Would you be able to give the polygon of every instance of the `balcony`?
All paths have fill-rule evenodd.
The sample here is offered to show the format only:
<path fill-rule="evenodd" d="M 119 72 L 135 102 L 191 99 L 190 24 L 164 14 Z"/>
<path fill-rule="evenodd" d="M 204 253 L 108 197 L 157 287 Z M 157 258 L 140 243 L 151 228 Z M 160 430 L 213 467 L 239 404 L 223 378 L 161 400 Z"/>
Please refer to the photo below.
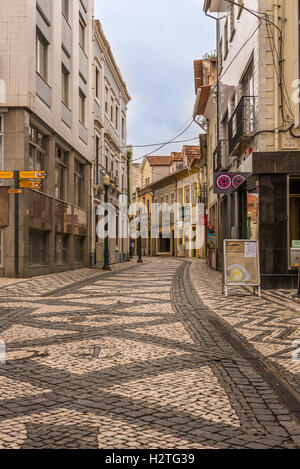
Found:
<path fill-rule="evenodd" d="M 200 187 L 200 194 L 198 199 L 198 203 L 208 204 L 208 194 L 207 185 L 206 183 L 202 183 Z"/>
<path fill-rule="evenodd" d="M 233 156 L 238 156 L 240 148 L 240 143 L 249 141 L 254 135 L 257 130 L 257 98 L 253 96 L 245 96 L 241 98 L 241 99 L 228 123 L 229 150 L 229 154 Z"/>
<path fill-rule="evenodd" d="M 213 154 L 214 170 L 216 172 L 227 170 L 230 162 L 229 159 L 228 140 L 220 140 Z"/>

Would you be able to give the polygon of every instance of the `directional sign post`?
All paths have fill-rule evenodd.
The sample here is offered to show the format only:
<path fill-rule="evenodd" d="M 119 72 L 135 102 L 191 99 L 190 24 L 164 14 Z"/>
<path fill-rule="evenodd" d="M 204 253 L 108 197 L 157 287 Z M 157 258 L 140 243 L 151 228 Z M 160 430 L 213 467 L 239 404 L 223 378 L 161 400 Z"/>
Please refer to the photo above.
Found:
<path fill-rule="evenodd" d="M 0 179 L 13 179 L 14 177 L 14 172 L 12 171 L 0 171 Z"/>
<path fill-rule="evenodd" d="M 48 176 L 47 175 L 46 171 L 20 171 L 20 179 L 44 179 Z"/>
<path fill-rule="evenodd" d="M 10 194 L 22 194 L 24 193 L 23 189 L 9 189 L 8 192 Z"/>
<path fill-rule="evenodd" d="M 24 193 L 24 188 L 35 189 L 41 189 L 41 181 L 26 181 L 26 179 L 44 179 L 48 176 L 46 171 L 21 171 L 17 170 L 15 171 L 0 171 L 0 179 L 14 179 L 14 189 L 9 189 L 9 194 L 14 194 L 14 252 L 15 274 L 15 278 L 19 278 L 19 195 Z M 25 179 L 25 181 L 20 181 L 20 179 Z"/>
<path fill-rule="evenodd" d="M 14 249 L 15 272 L 15 278 L 19 278 L 19 194 L 15 193 L 14 197 L 15 209 L 15 230 Z M 19 171 L 14 171 L 14 173 L 15 189 L 19 189 L 20 178 L 19 177 Z"/>
<path fill-rule="evenodd" d="M 20 183 L 19 187 L 22 188 L 40 189 L 41 187 L 41 182 L 27 181 L 20 181 Z"/>

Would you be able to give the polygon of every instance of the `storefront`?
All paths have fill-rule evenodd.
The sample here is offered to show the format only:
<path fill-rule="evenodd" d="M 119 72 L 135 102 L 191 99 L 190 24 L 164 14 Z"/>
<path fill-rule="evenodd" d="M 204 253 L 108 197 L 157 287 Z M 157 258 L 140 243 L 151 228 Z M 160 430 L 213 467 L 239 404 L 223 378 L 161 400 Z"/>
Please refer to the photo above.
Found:
<path fill-rule="evenodd" d="M 239 227 L 240 236 L 245 239 L 258 239 L 260 246 L 260 261 L 263 288 L 297 288 L 298 271 L 300 260 L 300 152 L 275 152 L 273 153 L 253 153 L 253 174 L 239 190 L 239 199 L 241 205 Z"/>

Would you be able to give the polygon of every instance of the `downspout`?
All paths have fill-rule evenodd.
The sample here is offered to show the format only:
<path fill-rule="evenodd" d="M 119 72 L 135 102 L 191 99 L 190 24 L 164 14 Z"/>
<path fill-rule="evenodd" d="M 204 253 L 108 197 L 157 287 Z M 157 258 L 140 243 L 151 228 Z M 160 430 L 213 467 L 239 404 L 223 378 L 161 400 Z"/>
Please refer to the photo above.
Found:
<path fill-rule="evenodd" d="M 275 143 L 274 148 L 275 146 L 275 151 L 279 151 L 279 129 L 278 131 L 279 123 L 279 105 L 280 107 L 279 100 L 279 86 L 282 86 L 278 83 L 277 82 L 276 77 L 274 72 L 274 81 L 276 84 L 274 88 L 274 93 L 275 115 Z M 278 27 L 278 3 L 274 4 L 274 24 Z M 277 50 L 279 50 L 279 45 L 278 30 L 276 29 L 275 37 L 276 45 Z M 279 68 L 280 67 L 284 64 L 279 64 Z M 283 106 L 283 103 L 280 104 Z"/>

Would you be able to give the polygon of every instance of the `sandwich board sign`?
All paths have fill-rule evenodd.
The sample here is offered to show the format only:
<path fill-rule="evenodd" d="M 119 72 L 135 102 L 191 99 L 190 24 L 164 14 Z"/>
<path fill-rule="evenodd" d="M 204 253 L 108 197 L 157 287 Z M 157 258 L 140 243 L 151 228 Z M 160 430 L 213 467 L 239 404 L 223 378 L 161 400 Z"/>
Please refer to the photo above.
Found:
<path fill-rule="evenodd" d="M 253 292 L 255 296 L 257 290 L 260 298 L 261 296 L 261 281 L 259 255 L 259 243 L 255 240 L 224 240 L 224 263 L 223 286 L 223 292 L 227 298 L 228 294 L 228 287 L 239 286 L 246 286 L 253 287 Z"/>

